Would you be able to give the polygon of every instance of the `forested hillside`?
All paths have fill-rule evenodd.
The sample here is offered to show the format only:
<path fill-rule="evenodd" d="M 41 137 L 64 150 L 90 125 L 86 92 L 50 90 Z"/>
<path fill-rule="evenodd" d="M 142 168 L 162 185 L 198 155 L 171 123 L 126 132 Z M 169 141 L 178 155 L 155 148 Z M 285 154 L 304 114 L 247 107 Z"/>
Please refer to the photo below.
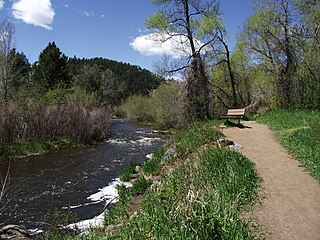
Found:
<path fill-rule="evenodd" d="M 69 59 L 70 71 L 74 85 L 79 85 L 88 92 L 96 92 L 98 95 L 101 103 L 113 106 L 120 104 L 129 96 L 134 95 L 147 95 L 152 90 L 158 87 L 160 83 L 165 81 L 149 71 L 138 66 L 131 65 L 128 63 L 124 63 L 102 58 L 86 59 L 78 59 L 77 57 Z"/>

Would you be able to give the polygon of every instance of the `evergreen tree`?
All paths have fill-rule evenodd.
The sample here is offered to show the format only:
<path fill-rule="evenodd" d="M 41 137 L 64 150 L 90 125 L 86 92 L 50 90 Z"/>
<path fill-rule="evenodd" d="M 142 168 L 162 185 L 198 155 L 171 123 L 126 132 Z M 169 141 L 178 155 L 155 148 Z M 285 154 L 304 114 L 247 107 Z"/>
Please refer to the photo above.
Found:
<path fill-rule="evenodd" d="M 34 71 L 33 80 L 39 84 L 47 90 L 55 88 L 59 83 L 67 87 L 70 86 L 70 82 L 71 78 L 69 73 L 68 64 L 68 59 L 60 50 L 56 45 L 55 42 L 50 42 L 46 48 L 40 54 L 38 62 L 35 63 L 34 67 Z"/>

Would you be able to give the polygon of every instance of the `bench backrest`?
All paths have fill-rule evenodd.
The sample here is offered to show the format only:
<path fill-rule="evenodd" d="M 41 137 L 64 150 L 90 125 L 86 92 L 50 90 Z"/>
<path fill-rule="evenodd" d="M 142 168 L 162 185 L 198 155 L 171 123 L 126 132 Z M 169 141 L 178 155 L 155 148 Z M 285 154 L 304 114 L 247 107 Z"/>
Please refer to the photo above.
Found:
<path fill-rule="evenodd" d="M 245 110 L 244 108 L 242 109 L 228 109 L 227 115 L 234 116 L 243 116 L 245 114 Z"/>

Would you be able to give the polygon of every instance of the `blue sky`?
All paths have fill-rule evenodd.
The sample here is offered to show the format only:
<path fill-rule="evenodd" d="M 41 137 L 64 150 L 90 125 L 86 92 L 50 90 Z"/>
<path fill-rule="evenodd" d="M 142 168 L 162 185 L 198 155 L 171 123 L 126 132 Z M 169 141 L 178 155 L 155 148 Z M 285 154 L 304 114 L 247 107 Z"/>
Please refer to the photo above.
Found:
<path fill-rule="evenodd" d="M 76 56 L 82 58 L 102 57 L 114 60 L 125 62 L 152 70 L 152 63 L 161 56 L 160 55 L 152 56 L 152 52 L 148 52 L 148 46 L 141 42 L 140 46 L 145 51 L 134 49 L 134 40 L 138 41 L 138 37 L 147 34 L 145 27 L 145 20 L 155 12 L 156 8 L 152 5 L 150 0 L 0 0 L 0 21 L 8 17 L 12 19 L 16 28 L 14 47 L 20 52 L 24 52 L 28 59 L 32 62 L 36 61 L 41 51 L 47 46 L 50 41 L 55 41 L 57 45 L 63 53 L 70 57 Z M 221 0 L 221 9 L 223 13 L 224 23 L 227 29 L 229 36 L 229 42 L 230 46 L 234 46 L 236 34 L 238 33 L 245 19 L 252 11 L 251 6 L 254 0 Z"/>

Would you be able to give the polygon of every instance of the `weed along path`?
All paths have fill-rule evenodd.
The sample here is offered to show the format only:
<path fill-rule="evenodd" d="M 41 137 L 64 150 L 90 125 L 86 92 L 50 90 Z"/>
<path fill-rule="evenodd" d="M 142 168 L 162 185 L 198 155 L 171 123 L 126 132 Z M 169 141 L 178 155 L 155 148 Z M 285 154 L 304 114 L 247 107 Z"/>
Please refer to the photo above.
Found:
<path fill-rule="evenodd" d="M 273 134 L 266 125 L 259 124 L 255 122 L 244 122 L 245 128 L 229 128 L 222 130 L 227 139 L 231 140 L 243 146 L 241 152 L 255 163 L 258 171 L 263 180 L 262 187 L 262 202 L 256 205 L 252 213 L 257 222 L 265 235 L 266 239 L 273 239 L 277 240 L 286 239 L 291 240 L 295 239 L 314 240 L 320 239 L 320 184 L 303 169 L 295 159 L 292 158 L 282 146 L 278 144 Z"/>

